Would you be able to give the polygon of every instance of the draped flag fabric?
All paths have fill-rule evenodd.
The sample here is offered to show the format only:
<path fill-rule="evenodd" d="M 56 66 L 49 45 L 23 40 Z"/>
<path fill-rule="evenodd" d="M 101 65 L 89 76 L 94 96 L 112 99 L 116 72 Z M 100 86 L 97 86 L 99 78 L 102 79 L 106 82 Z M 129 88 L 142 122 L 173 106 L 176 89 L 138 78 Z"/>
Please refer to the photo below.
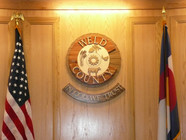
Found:
<path fill-rule="evenodd" d="M 34 135 L 31 114 L 30 98 L 29 96 L 28 83 L 27 78 L 25 61 L 22 43 L 22 40 L 18 28 L 16 28 L 15 31 L 15 48 L 14 55 L 12 60 L 9 79 L 7 92 L 7 96 L 5 102 L 5 106 L 4 119 L 2 127 L 2 140 L 34 140 Z"/>
<path fill-rule="evenodd" d="M 161 49 L 160 76 L 160 80 L 159 99 L 159 103 L 158 130 L 158 140 L 176 140 L 178 136 L 180 133 L 179 123 L 178 110 L 177 104 L 176 91 L 174 78 L 172 62 L 171 50 L 170 45 L 168 33 L 166 24 L 163 28 L 163 33 Z"/>

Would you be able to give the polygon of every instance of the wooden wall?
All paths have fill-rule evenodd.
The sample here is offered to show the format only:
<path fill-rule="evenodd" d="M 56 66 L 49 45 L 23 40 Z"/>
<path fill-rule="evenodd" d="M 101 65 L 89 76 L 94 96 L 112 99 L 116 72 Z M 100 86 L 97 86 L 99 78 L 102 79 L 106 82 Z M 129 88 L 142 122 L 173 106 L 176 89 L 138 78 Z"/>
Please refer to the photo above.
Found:
<path fill-rule="evenodd" d="M 110 11 L 78 11 L 56 10 L 21 10 L 25 17 L 25 21 L 21 24 L 23 33 L 23 42 L 26 60 L 28 77 L 32 108 L 34 129 L 36 140 L 131 140 L 157 140 L 157 135 L 158 100 L 159 82 L 160 49 L 162 32 L 161 15 L 161 10 L 142 10 Z M 117 76 L 112 80 L 98 89 L 94 89 L 86 88 L 73 77 L 69 71 L 66 64 L 66 56 L 71 43 L 80 36 L 87 33 L 98 33 L 106 35 L 114 41 L 120 51 L 121 57 L 121 68 Z M 167 18 L 170 38 L 172 46 L 173 63 L 174 67 L 181 127 L 181 140 L 186 140 L 186 110 L 185 112 L 186 100 L 185 92 L 186 90 L 186 40 L 186 9 L 179 9 L 171 10 L 167 11 Z M 5 99 L 10 65 L 14 49 L 14 22 L 9 20 L 14 10 L 0 10 L 0 101 L 0 126 L 2 125 Z M 62 91 L 63 87 L 70 83 L 80 90 L 89 93 L 93 91 L 97 93 L 103 92 L 113 87 L 116 83 L 120 83 L 127 90 L 122 94 L 111 101 L 99 104 L 88 104 L 76 101 L 67 95 Z"/>

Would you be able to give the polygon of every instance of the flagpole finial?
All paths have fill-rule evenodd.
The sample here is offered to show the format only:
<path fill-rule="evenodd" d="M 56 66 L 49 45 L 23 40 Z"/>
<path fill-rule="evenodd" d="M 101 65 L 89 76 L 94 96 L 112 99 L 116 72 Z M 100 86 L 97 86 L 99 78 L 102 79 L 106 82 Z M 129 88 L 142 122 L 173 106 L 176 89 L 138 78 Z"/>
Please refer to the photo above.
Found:
<path fill-rule="evenodd" d="M 164 6 L 163 5 L 162 12 L 163 24 L 166 24 L 166 11 Z"/>
<path fill-rule="evenodd" d="M 162 9 L 162 14 L 165 14 L 166 13 L 164 5 Z"/>
<path fill-rule="evenodd" d="M 16 26 L 19 26 L 19 22 L 20 20 L 24 21 L 24 17 L 22 13 L 13 13 L 13 15 L 11 17 L 11 21 L 15 19 Z"/>

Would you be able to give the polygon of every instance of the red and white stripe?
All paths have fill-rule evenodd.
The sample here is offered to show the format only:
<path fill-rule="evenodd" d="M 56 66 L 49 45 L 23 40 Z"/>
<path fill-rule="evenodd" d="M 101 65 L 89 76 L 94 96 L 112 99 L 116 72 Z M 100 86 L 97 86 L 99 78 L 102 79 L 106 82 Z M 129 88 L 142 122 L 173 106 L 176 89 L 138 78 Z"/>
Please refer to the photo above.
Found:
<path fill-rule="evenodd" d="M 26 101 L 25 104 L 20 107 L 10 93 L 8 89 L 7 91 L 7 97 L 5 103 L 5 109 L 3 125 L 2 132 L 2 140 L 34 140 L 34 136 L 32 123 L 31 112 L 31 108 L 29 100 Z"/>
<path fill-rule="evenodd" d="M 166 94 L 165 98 L 161 100 L 160 99 L 159 105 L 158 116 L 159 114 L 158 119 L 159 119 L 158 122 L 158 140 L 165 140 L 167 139 L 167 135 L 170 131 L 171 130 L 170 119 L 170 110 L 169 101 L 169 97 L 166 97 L 167 96 Z M 172 56 L 171 54 L 168 58 L 168 69 L 173 72 L 172 57 Z M 166 78 L 166 90 L 168 90 L 168 78 Z"/>
<path fill-rule="evenodd" d="M 158 140 L 166 140 L 167 135 L 166 130 L 166 98 L 165 98 L 161 100 L 160 99 L 158 113 L 159 117 L 157 118 L 159 119 L 158 122 Z"/>

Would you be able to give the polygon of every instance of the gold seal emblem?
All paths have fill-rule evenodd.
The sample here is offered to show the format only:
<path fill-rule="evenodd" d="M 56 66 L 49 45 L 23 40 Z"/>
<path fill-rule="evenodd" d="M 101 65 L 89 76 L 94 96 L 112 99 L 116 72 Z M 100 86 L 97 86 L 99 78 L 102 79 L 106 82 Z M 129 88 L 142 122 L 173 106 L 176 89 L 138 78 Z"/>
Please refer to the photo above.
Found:
<path fill-rule="evenodd" d="M 107 81 L 112 78 L 119 69 L 120 67 L 120 60 L 121 62 L 120 54 L 117 48 L 115 43 L 112 40 L 105 36 L 100 34 L 94 33 L 90 34 L 87 34 L 80 37 L 73 42 L 69 50 L 68 55 L 68 64 L 71 71 L 76 78 L 82 82 L 90 85 L 94 85 L 101 84 Z"/>

